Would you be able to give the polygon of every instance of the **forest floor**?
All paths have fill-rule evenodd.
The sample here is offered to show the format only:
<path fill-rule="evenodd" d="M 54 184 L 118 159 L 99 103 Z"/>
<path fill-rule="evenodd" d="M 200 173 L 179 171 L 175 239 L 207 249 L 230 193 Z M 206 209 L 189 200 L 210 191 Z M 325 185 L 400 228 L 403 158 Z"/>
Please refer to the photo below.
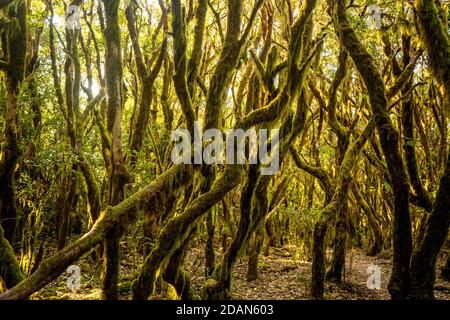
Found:
<path fill-rule="evenodd" d="M 236 263 L 232 285 L 232 298 L 245 300 L 249 299 L 262 300 L 266 299 L 295 300 L 308 299 L 310 276 L 311 262 L 301 261 L 296 257 L 296 248 L 288 246 L 281 248 L 271 248 L 269 254 L 261 257 L 259 265 L 259 276 L 257 280 L 250 282 L 246 281 L 247 259 L 241 259 Z M 382 300 L 391 299 L 387 287 L 391 271 L 391 261 L 388 254 L 382 254 L 376 257 L 370 257 L 360 250 L 351 250 L 347 252 L 342 284 L 326 283 L 325 292 L 325 299 L 348 300 Z M 89 300 L 100 299 L 100 285 L 99 280 L 100 265 L 93 266 L 91 258 L 87 255 L 77 263 L 81 269 L 81 290 L 75 294 L 67 288 L 67 275 L 63 274 L 55 281 L 32 296 L 32 299 L 66 299 Z M 194 247 L 189 251 L 186 261 L 186 268 L 191 277 L 194 291 L 199 294 L 202 286 L 205 282 L 203 273 L 204 257 L 203 247 Z M 134 274 L 138 269 L 139 263 L 134 255 L 125 255 L 121 266 L 122 284 L 120 288 L 122 299 L 131 299 L 130 284 Z M 367 270 L 370 265 L 378 266 L 381 271 L 381 286 L 380 290 L 368 288 L 367 281 L 369 276 Z M 439 278 L 439 270 L 435 288 L 436 299 L 450 300 L 450 283 Z M 156 295 L 153 299 L 162 299 L 164 295 Z M 439 267 L 443 261 L 439 261 Z"/>

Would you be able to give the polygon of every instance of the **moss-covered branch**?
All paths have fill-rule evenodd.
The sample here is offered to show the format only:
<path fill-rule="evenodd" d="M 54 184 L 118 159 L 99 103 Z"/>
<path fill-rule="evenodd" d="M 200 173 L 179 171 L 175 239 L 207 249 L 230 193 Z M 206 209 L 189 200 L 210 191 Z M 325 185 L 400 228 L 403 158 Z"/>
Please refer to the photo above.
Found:
<path fill-rule="evenodd" d="M 416 9 L 419 34 L 422 42 L 426 50 L 430 57 L 429 60 L 430 67 L 433 74 L 445 88 L 446 92 L 446 100 L 447 110 L 450 110 L 450 41 L 447 30 L 440 18 L 439 11 L 434 0 L 415 0 L 414 3 Z"/>
<path fill-rule="evenodd" d="M 8 241 L 4 236 L 4 231 L 0 224 L 0 226 L 0 280 L 2 280 L 6 286 L 6 288 L 12 288 L 24 279 L 24 277 L 22 273 L 17 259 L 14 253 L 13 249 Z"/>
<path fill-rule="evenodd" d="M 79 239 L 51 256 L 43 260 L 35 272 L 30 276 L 6 292 L 0 295 L 0 300 L 10 300 L 25 299 L 55 279 L 64 272 L 68 266 L 72 264 L 84 254 L 103 241 L 107 233 L 113 229 L 117 224 L 121 224 L 125 226 L 133 220 L 136 213 L 136 207 L 149 205 L 155 201 L 160 193 L 164 193 L 175 190 L 190 181 L 193 171 L 193 166 L 175 166 L 170 169 L 158 177 L 146 187 L 134 194 L 115 206 L 111 207 L 104 211 L 89 232 Z"/>
<path fill-rule="evenodd" d="M 211 207 L 217 203 L 231 190 L 239 183 L 241 174 L 241 169 L 239 165 L 231 165 L 226 167 L 225 171 L 216 180 L 209 191 L 201 195 L 186 208 L 183 213 L 172 218 L 164 227 L 161 232 L 158 244 L 146 258 L 140 270 L 138 278 L 133 287 L 133 299 L 145 300 L 153 293 L 156 279 L 160 269 L 167 263 L 174 252 L 182 244 L 184 239 L 188 236 L 191 229 L 201 216 L 203 216 Z"/>

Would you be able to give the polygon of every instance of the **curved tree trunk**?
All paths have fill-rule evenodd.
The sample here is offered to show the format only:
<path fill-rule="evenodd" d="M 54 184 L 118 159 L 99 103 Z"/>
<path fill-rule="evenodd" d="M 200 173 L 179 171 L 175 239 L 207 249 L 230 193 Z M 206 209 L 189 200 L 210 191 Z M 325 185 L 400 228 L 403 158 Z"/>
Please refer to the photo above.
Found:
<path fill-rule="evenodd" d="M 394 249 L 393 268 L 389 286 L 389 290 L 393 299 L 400 299 L 405 298 L 409 295 L 410 285 L 410 262 L 412 250 L 411 222 L 409 208 L 409 186 L 399 147 L 399 136 L 388 114 L 388 103 L 385 85 L 372 57 L 358 39 L 346 16 L 346 6 L 344 0 L 332 1 L 328 0 L 336 32 L 342 44 L 346 48 L 363 80 L 367 89 L 384 156 L 387 164 L 394 197 L 394 216 L 393 245 Z"/>

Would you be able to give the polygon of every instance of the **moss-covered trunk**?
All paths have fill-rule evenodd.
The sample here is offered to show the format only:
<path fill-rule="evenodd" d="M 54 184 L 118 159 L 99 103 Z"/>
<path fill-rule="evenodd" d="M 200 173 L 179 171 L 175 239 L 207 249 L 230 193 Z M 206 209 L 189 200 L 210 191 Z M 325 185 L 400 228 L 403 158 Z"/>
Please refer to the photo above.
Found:
<path fill-rule="evenodd" d="M 324 289 L 325 257 L 325 238 L 328 228 L 328 226 L 335 216 L 339 214 L 347 200 L 349 188 L 352 178 L 351 173 L 358 159 L 362 149 L 367 140 L 371 137 L 375 127 L 374 121 L 371 118 L 363 131 L 356 141 L 352 142 L 346 151 L 340 168 L 338 178 L 332 199 L 321 211 L 319 221 L 315 223 L 314 234 L 312 273 L 311 296 L 314 299 L 323 299 Z"/>
<path fill-rule="evenodd" d="M 17 284 L 25 278 L 22 273 L 18 262 L 14 253 L 13 249 L 8 241 L 4 236 L 3 228 L 0 225 L 0 281 L 1 279 L 7 288 L 11 288 Z"/>
<path fill-rule="evenodd" d="M 342 273 L 344 269 L 345 265 L 346 239 L 347 241 L 347 204 L 345 204 L 341 210 L 336 223 L 335 230 L 335 236 L 333 246 L 333 253 L 331 263 L 326 275 L 326 280 L 333 281 L 339 283 L 342 281 Z"/>
<path fill-rule="evenodd" d="M 426 225 L 425 233 L 422 240 L 414 253 L 411 264 L 412 272 L 412 290 L 411 294 L 413 298 L 424 299 L 434 299 L 434 293 L 433 288 L 435 280 L 435 272 L 437 256 L 447 237 L 450 223 L 450 209 L 448 205 L 450 198 L 450 154 L 447 147 L 448 156 L 444 172 L 440 180 L 439 189 Z M 444 104 L 450 109 L 450 42 L 446 28 L 440 18 L 438 9 L 435 2 L 431 0 L 416 0 L 414 3 L 416 7 L 418 20 L 419 34 L 430 57 L 430 66 L 433 74 L 445 89 Z"/>
<path fill-rule="evenodd" d="M 84 254 L 103 241 L 106 235 L 114 231 L 116 225 L 120 225 L 124 226 L 135 218 L 136 212 L 136 207 L 155 203 L 159 193 L 164 193 L 179 188 L 187 183 L 192 178 L 193 166 L 177 166 L 170 169 L 155 179 L 152 183 L 115 206 L 109 207 L 102 213 L 90 231 L 78 240 L 65 247 L 43 261 L 32 275 L 6 292 L 0 295 L 0 300 L 10 300 L 25 299 L 55 279 Z"/>
<path fill-rule="evenodd" d="M 246 274 L 247 281 L 255 281 L 258 277 L 258 264 L 264 241 L 264 230 L 261 225 L 254 233 L 251 241 L 248 248 L 248 261 L 247 276 Z"/>
<path fill-rule="evenodd" d="M 104 0 L 106 26 L 104 32 L 105 43 L 106 47 L 105 62 L 105 74 L 107 98 L 107 129 L 111 139 L 111 148 L 110 152 L 111 166 L 109 174 L 109 205 L 116 205 L 124 199 L 124 188 L 130 179 L 125 167 L 122 151 L 121 133 L 122 107 L 122 79 L 121 36 L 118 18 L 118 11 L 120 0 Z M 120 248 L 119 243 L 124 227 L 117 224 L 107 234 L 104 246 L 103 288 L 102 295 L 104 299 L 113 300 L 118 299 L 118 286 L 120 255 Z"/>
<path fill-rule="evenodd" d="M 174 252 L 183 242 L 187 237 L 192 227 L 212 206 L 221 201 L 224 196 L 239 183 L 240 177 L 240 168 L 236 166 L 228 166 L 224 172 L 212 185 L 211 190 L 200 196 L 189 205 L 187 207 L 184 212 L 171 219 L 161 231 L 160 237 L 157 245 L 146 258 L 140 270 L 139 275 L 133 286 L 133 299 L 145 300 L 154 292 L 155 282 L 165 262 L 168 262 Z"/>
<path fill-rule="evenodd" d="M 240 202 L 240 215 L 239 226 L 236 234 L 226 253 L 218 264 L 206 285 L 204 291 L 205 296 L 208 300 L 225 299 L 229 299 L 231 296 L 230 289 L 232 277 L 232 274 L 236 260 L 244 247 L 250 234 L 249 232 L 252 221 L 253 205 L 253 201 L 254 193 L 259 181 L 259 165 L 250 165 L 250 166 L 247 178 L 242 190 Z"/>
<path fill-rule="evenodd" d="M 153 100 L 154 84 L 158 74 L 163 64 L 166 53 L 166 47 L 167 41 L 164 40 L 159 51 L 159 55 L 154 64 L 152 69 L 148 70 L 144 61 L 139 43 L 139 34 L 136 28 L 136 20 L 135 18 L 137 6 L 135 2 L 131 1 L 125 11 L 125 15 L 127 19 L 128 29 L 131 39 L 140 86 L 140 93 L 137 113 L 134 118 L 134 123 L 131 124 L 130 137 L 130 144 L 129 148 L 131 156 L 131 164 L 135 166 L 138 153 L 141 151 L 149 123 L 150 117 L 150 107 Z M 167 14 L 165 9 L 163 9 L 162 20 L 167 19 Z M 168 22 L 163 21 L 164 25 Z"/>
<path fill-rule="evenodd" d="M 408 297 L 410 286 L 410 261 L 412 250 L 411 224 L 409 208 L 409 186 L 399 147 L 399 136 L 388 114 L 388 103 L 385 85 L 372 57 L 361 43 L 346 16 L 346 6 L 344 0 L 332 1 L 328 1 L 336 32 L 341 42 L 349 53 L 368 90 L 369 98 L 378 132 L 383 153 L 387 163 L 394 197 L 394 217 L 393 240 L 394 255 L 393 260 L 393 270 L 389 286 L 389 290 L 393 299 L 399 299 Z"/>
<path fill-rule="evenodd" d="M 27 41 L 27 9 L 25 0 L 16 0 L 6 9 L 9 21 L 4 29 L 2 30 L 5 34 L 3 46 L 7 59 L 6 64 L 3 68 L 6 74 L 6 90 L 7 88 L 6 101 L 5 126 L 2 150 L 2 156 L 0 160 L 0 216 L 6 239 L 13 243 L 18 216 L 16 204 L 16 197 L 15 176 L 16 166 L 21 155 L 19 131 L 18 125 L 19 105 L 19 96 L 21 85 L 24 75 L 26 63 Z"/>
<path fill-rule="evenodd" d="M 383 235 L 381 227 L 379 220 L 375 214 L 374 210 L 367 202 L 363 197 L 360 190 L 358 186 L 354 183 L 352 186 L 352 192 L 357 202 L 365 213 L 373 234 L 373 242 L 369 246 L 367 253 L 370 256 L 374 256 L 378 254 L 382 251 L 383 247 Z"/>
<path fill-rule="evenodd" d="M 206 261 L 205 266 L 205 276 L 208 277 L 212 274 L 215 268 L 216 262 L 216 258 L 214 246 L 214 239 L 215 227 L 213 211 L 211 210 L 207 213 L 206 222 L 207 239 L 205 249 L 205 257 Z"/>
<path fill-rule="evenodd" d="M 194 237 L 197 231 L 197 227 L 196 226 L 190 231 L 189 235 L 183 242 L 178 249 L 175 250 L 171 257 L 169 261 L 166 269 L 163 274 L 163 280 L 172 285 L 175 289 L 179 298 L 183 300 L 191 300 L 195 299 L 194 291 L 191 286 L 190 276 L 188 272 L 182 267 L 188 247 L 189 243 Z"/>
<path fill-rule="evenodd" d="M 444 265 L 441 270 L 441 276 L 444 280 L 449 281 L 450 281 L 450 254 L 447 254 L 446 261 Z"/>
<path fill-rule="evenodd" d="M 449 151 L 444 173 L 441 178 L 439 188 L 433 208 L 428 218 L 423 239 L 414 253 L 411 264 L 412 272 L 412 286 L 411 297 L 418 299 L 434 299 L 434 284 L 436 276 L 436 265 L 437 257 L 444 243 L 447 238 L 450 221 L 450 210 L 448 205 L 450 202 L 450 153 Z"/>

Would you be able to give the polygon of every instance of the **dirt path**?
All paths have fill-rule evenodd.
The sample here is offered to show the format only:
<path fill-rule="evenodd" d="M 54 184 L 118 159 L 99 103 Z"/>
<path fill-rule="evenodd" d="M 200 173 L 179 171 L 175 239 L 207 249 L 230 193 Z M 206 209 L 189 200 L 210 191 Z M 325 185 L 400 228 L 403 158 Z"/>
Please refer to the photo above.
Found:
<path fill-rule="evenodd" d="M 247 264 L 245 260 L 238 262 L 235 269 L 232 291 L 234 299 L 268 299 L 293 300 L 308 299 L 310 282 L 311 263 L 295 260 L 295 247 L 287 247 L 280 249 L 271 249 L 269 256 L 262 256 L 259 267 L 259 277 L 256 281 L 246 282 Z M 327 283 L 325 289 L 325 298 L 351 300 L 361 299 L 368 300 L 389 300 L 390 296 L 387 287 L 391 272 L 391 259 L 382 255 L 375 257 L 368 257 L 360 250 L 351 250 L 347 253 L 344 276 L 342 284 Z M 379 267 L 381 272 L 381 280 L 380 289 L 369 289 L 367 283 L 370 274 L 366 273 L 370 265 Z M 438 278 L 436 285 L 438 289 L 435 294 L 437 299 L 443 299 L 450 300 L 450 283 Z M 189 255 L 198 257 L 199 252 Z M 191 271 L 197 274 L 197 270 L 192 267 Z"/>
<path fill-rule="evenodd" d="M 311 263 L 295 259 L 296 247 L 272 248 L 268 256 L 263 256 L 259 265 L 259 277 L 256 281 L 246 282 L 247 264 L 245 258 L 236 264 L 232 289 L 233 299 L 278 300 L 297 300 L 308 299 L 310 280 Z M 388 256 L 368 257 L 360 250 L 350 250 L 347 254 L 343 280 L 342 284 L 327 283 L 325 289 L 325 299 L 338 299 L 353 300 L 357 299 L 372 300 L 383 300 L 390 299 L 387 287 L 391 271 L 391 262 Z M 82 272 L 81 289 L 79 293 L 72 293 L 67 288 L 67 275 L 62 275 L 54 282 L 34 295 L 32 299 L 76 299 L 89 300 L 100 299 L 99 267 L 93 266 L 88 256 L 79 261 Z M 204 259 L 203 248 L 195 247 L 189 251 L 186 263 L 186 267 L 190 275 L 195 290 L 199 295 L 204 279 L 203 271 Z M 122 281 L 131 280 L 140 262 L 134 257 L 127 255 L 122 264 L 121 269 Z M 381 286 L 379 290 L 367 288 L 368 275 L 367 270 L 370 265 L 379 266 L 381 273 Z M 450 300 L 450 283 L 438 278 L 436 285 L 435 298 Z M 123 299 L 131 299 L 130 289 L 125 286 L 121 291 Z"/>

